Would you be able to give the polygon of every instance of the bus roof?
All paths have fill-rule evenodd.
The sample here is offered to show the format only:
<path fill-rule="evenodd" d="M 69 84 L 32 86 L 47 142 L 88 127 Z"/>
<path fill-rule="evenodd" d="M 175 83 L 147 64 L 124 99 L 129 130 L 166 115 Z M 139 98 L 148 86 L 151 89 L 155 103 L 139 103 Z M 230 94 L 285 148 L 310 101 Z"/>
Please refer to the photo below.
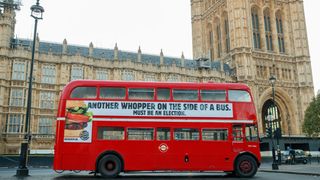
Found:
<path fill-rule="evenodd" d="M 238 89 L 245 90 L 249 91 L 250 88 L 245 84 L 239 83 L 226 83 L 208 82 L 204 83 L 190 82 L 157 82 L 135 81 L 126 81 L 104 80 L 72 80 L 74 81 L 69 82 L 64 88 L 62 92 L 62 98 L 66 98 L 75 87 L 88 86 L 93 86 L 97 87 L 104 86 L 114 86 L 119 87 L 117 86 L 126 87 L 144 87 L 163 88 L 167 87 L 174 88 L 188 88 L 193 89 L 191 88 L 216 89 Z"/>

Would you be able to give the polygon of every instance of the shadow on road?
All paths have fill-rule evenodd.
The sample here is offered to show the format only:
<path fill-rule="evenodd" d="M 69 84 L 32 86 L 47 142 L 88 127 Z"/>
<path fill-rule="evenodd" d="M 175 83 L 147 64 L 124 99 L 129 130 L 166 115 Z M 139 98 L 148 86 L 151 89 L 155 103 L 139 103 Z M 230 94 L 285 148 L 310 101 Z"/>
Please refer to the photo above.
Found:
<path fill-rule="evenodd" d="M 158 174 L 150 175 L 142 175 L 144 174 L 135 175 L 129 174 L 131 175 L 122 175 L 116 178 L 117 179 L 126 180 L 131 180 L 140 179 L 138 180 L 145 179 L 161 180 L 166 179 L 199 179 L 203 180 L 210 179 L 238 179 L 238 178 L 230 176 L 231 175 L 223 175 L 219 174 L 215 175 L 172 175 L 156 175 Z M 95 176 L 91 175 L 81 175 L 70 174 L 66 175 L 62 175 L 58 177 L 52 178 L 57 180 L 68 179 L 105 179 L 105 178 L 99 175 Z M 244 179 L 246 178 L 241 178 Z"/>

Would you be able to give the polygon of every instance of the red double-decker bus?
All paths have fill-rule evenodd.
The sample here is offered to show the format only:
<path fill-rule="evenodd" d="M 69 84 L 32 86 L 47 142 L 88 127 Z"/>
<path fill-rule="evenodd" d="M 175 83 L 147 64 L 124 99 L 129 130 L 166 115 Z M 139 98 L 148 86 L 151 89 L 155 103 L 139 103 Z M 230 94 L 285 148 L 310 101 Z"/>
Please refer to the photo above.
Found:
<path fill-rule="evenodd" d="M 78 171 L 83 170 L 96 172 L 105 177 L 117 177 L 120 172 L 141 171 L 221 171 L 242 177 L 251 177 L 255 175 L 261 160 L 257 127 L 257 118 L 251 93 L 249 87 L 243 84 L 229 83 L 177 83 L 143 82 L 102 81 L 86 80 L 71 81 L 63 90 L 59 104 L 56 128 L 56 140 L 54 150 L 54 170 L 58 171 L 69 170 Z"/>

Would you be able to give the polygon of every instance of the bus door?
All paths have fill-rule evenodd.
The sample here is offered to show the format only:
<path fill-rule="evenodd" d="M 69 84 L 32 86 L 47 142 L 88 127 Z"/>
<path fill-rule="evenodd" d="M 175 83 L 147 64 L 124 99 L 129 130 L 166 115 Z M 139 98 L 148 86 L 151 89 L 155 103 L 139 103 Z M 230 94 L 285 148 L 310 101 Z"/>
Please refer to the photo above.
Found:
<path fill-rule="evenodd" d="M 239 124 L 234 124 L 232 127 L 232 140 L 233 152 L 237 154 L 241 152 L 245 149 L 244 136 L 244 132 L 243 125 Z"/>
<path fill-rule="evenodd" d="M 228 129 L 226 128 L 203 128 L 201 132 L 202 137 L 202 141 L 199 144 L 199 149 L 198 150 L 201 154 L 200 158 L 203 166 L 202 168 L 205 170 L 214 170 L 229 169 L 232 164 L 232 146 L 230 142 L 229 140 L 228 142 Z"/>
<path fill-rule="evenodd" d="M 127 140 L 126 144 L 128 148 L 127 150 L 126 159 L 127 159 L 125 163 L 126 165 L 126 169 L 129 170 L 150 170 L 154 169 L 154 150 L 152 146 L 153 143 L 154 145 L 154 128 L 127 128 Z"/>
<path fill-rule="evenodd" d="M 200 138 L 199 129 L 195 128 L 174 128 L 173 131 L 173 142 L 170 150 L 170 145 L 169 148 L 169 152 L 171 149 L 170 155 L 172 156 L 172 160 L 171 160 L 173 168 L 171 169 L 178 170 L 198 170 L 203 169 L 203 163 L 201 160 L 202 154 L 199 146 L 200 142 Z"/>
<path fill-rule="evenodd" d="M 162 127 L 164 128 L 160 127 L 156 129 L 156 142 L 153 148 L 154 148 L 155 154 L 155 160 L 154 158 L 155 168 L 157 170 L 167 170 L 172 169 L 175 159 L 174 153 L 174 149 L 172 145 L 173 144 L 172 139 L 172 135 L 170 131 L 170 128 Z"/>

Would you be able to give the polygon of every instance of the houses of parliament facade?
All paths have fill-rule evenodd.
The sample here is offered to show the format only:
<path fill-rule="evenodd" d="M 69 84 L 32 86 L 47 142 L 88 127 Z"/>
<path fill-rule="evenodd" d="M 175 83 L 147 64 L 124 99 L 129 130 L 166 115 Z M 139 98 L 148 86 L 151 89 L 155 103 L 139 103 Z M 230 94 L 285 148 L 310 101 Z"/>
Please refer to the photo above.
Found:
<path fill-rule="evenodd" d="M 121 51 L 116 45 L 110 49 L 97 48 L 91 43 L 86 47 L 81 46 L 69 45 L 66 39 L 60 43 L 44 42 L 37 38 L 36 43 L 32 98 L 31 123 L 32 138 L 30 147 L 32 151 L 47 152 L 53 149 L 57 109 L 59 98 L 59 94 L 65 85 L 72 80 L 80 79 L 142 81 L 185 82 L 238 82 L 248 84 L 252 90 L 258 116 L 260 135 L 264 135 L 268 123 L 267 117 L 270 113 L 274 114 L 274 127 L 280 128 L 283 136 L 303 136 L 302 127 L 305 110 L 314 96 L 314 92 L 303 3 L 303 0 L 191 0 L 191 13 L 193 49 L 193 59 L 186 59 L 183 54 L 178 58 L 166 57 L 161 50 L 158 55 L 144 54 L 138 46 L 136 52 Z M 9 4 L 4 4 L 0 9 L 0 154 L 18 154 L 24 136 L 27 94 L 28 90 L 28 77 L 31 59 L 32 40 L 16 38 L 14 34 L 15 24 L 15 8 Z M 275 108 L 272 99 L 272 88 L 269 80 L 271 76 L 276 77 L 275 92 Z"/>

